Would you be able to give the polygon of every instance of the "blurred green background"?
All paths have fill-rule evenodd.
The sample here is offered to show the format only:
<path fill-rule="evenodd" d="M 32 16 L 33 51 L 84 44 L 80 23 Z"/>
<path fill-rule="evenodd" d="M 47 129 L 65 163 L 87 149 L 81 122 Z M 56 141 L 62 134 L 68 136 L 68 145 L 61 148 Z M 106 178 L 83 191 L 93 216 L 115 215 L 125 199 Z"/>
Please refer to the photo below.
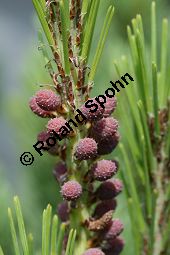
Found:
<path fill-rule="evenodd" d="M 39 87 L 39 84 L 49 82 L 48 74 L 44 67 L 44 61 L 38 48 L 37 32 L 40 27 L 34 12 L 31 0 L 24 1 L 16 0 L 11 2 L 0 0 L 0 30 L 1 32 L 0 41 L 0 139 L 1 143 L 0 152 L 0 241 L 6 254 L 12 254 L 9 243 L 10 237 L 7 215 L 7 207 L 12 205 L 12 197 L 17 194 L 20 198 L 28 231 L 32 231 L 36 242 L 37 247 L 40 247 L 41 233 L 41 213 L 48 203 L 51 203 L 55 212 L 57 203 L 61 199 L 59 193 L 58 187 L 52 175 L 52 170 L 57 158 L 45 154 L 41 157 L 34 151 L 32 146 L 36 140 L 37 133 L 43 130 L 46 120 L 43 120 L 33 115 L 28 106 L 29 99 Z M 105 14 L 109 4 L 113 3 L 115 7 L 115 12 L 100 64 L 97 72 L 93 94 L 97 95 L 103 92 L 109 85 L 109 81 L 114 79 L 114 75 L 113 61 L 120 58 L 122 55 L 129 54 L 127 39 L 126 27 L 138 13 L 142 14 L 145 29 L 145 33 L 148 43 L 150 42 L 150 7 L 151 1 L 147 0 L 101 0 L 100 8 L 97 20 L 97 24 L 93 41 L 90 63 L 94 56 L 94 53 Z M 125 224 L 125 229 L 124 234 L 126 241 L 126 254 L 133 254 L 133 243 L 125 198 L 123 194 L 119 198 L 119 207 L 116 213 L 122 220 Z M 157 1 L 157 10 L 158 20 L 165 16 L 169 16 L 170 1 L 163 0 Z M 25 151 L 33 152 L 35 159 L 33 166 L 23 166 L 20 162 L 20 155 Z"/>

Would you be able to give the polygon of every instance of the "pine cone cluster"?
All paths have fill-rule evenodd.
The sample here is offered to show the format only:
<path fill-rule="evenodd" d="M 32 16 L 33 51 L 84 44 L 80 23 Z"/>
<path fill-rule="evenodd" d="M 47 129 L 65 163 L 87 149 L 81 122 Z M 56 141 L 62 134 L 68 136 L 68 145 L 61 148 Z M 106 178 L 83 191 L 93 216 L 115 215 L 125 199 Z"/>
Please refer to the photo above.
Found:
<path fill-rule="evenodd" d="M 32 111 L 37 115 L 44 118 L 51 118 L 48 122 L 45 130 L 38 134 L 37 139 L 45 144 L 45 148 L 50 154 L 59 156 L 61 161 L 56 164 L 53 171 L 54 177 L 61 187 L 61 195 L 65 201 L 58 205 L 57 211 L 61 221 L 66 222 L 73 227 L 78 227 L 71 224 L 71 215 L 78 211 L 82 217 L 81 219 L 76 219 L 81 227 L 86 229 L 88 234 L 87 241 L 87 245 L 88 249 L 82 255 L 118 255 L 122 251 L 124 244 L 123 239 L 119 236 L 123 230 L 123 225 L 119 219 L 112 219 L 113 212 L 115 211 L 117 204 L 116 197 L 121 192 L 123 187 L 121 181 L 115 177 L 119 167 L 117 160 L 104 159 L 103 156 L 112 152 L 118 144 L 120 137 L 118 130 L 118 121 L 111 116 L 115 109 L 117 104 L 115 97 L 107 99 L 104 110 L 99 104 L 97 110 L 93 112 L 86 108 L 84 103 L 80 108 L 81 112 L 87 119 L 77 128 L 74 127 L 72 132 L 60 142 L 53 140 L 54 136 L 53 131 L 61 135 L 61 129 L 67 121 L 67 111 L 62 110 L 67 108 L 62 103 L 60 96 L 54 90 L 44 89 L 37 92 L 35 96 L 31 99 L 29 104 Z M 87 216 L 82 215 L 85 210 Z"/>

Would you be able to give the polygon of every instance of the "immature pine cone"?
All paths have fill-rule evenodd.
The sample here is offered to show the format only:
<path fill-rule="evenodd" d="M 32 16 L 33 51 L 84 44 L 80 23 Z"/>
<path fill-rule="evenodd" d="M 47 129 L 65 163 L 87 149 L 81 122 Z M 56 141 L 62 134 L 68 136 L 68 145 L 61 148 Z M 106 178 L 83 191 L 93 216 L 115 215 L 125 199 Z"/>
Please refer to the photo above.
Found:
<path fill-rule="evenodd" d="M 99 120 L 103 117 L 104 109 L 105 108 L 103 108 L 95 101 L 96 106 L 90 108 L 86 108 L 86 106 L 85 105 L 81 106 L 81 108 L 80 109 L 87 119 L 89 121 L 95 121 Z M 88 99 L 94 101 L 94 98 L 90 99 Z"/>
<path fill-rule="evenodd" d="M 82 254 L 85 255 L 105 255 L 100 249 L 96 248 L 91 248 L 87 250 Z"/>
<path fill-rule="evenodd" d="M 120 234 L 123 230 L 124 227 L 123 226 L 122 222 L 118 219 L 114 219 L 110 224 L 106 230 L 105 231 L 103 235 L 103 238 L 106 240 L 112 240 L 119 235 L 120 235 Z"/>
<path fill-rule="evenodd" d="M 109 118 L 104 118 L 96 122 L 92 129 L 91 134 L 92 132 L 92 136 L 97 142 L 102 141 L 110 140 L 110 138 L 114 136 L 118 129 L 118 121 L 112 117 L 107 117 Z"/>
<path fill-rule="evenodd" d="M 33 113 L 34 113 L 40 117 L 45 118 L 52 116 L 52 115 L 51 113 L 40 108 L 37 103 L 35 97 L 32 97 L 29 102 L 29 106 Z"/>
<path fill-rule="evenodd" d="M 98 161 L 92 166 L 92 167 L 91 171 L 93 176 L 95 180 L 102 181 L 109 179 L 115 174 L 116 174 L 118 169 L 117 170 L 117 166 L 114 161 L 108 160 L 103 160 L 105 159 Z"/>
<path fill-rule="evenodd" d="M 119 255 L 122 251 L 124 247 L 125 243 L 123 239 L 121 237 L 117 237 L 113 239 L 108 241 L 108 245 L 107 249 L 104 250 L 105 254 L 108 255 Z"/>
<path fill-rule="evenodd" d="M 56 95 L 52 90 L 44 89 L 43 90 L 39 90 L 36 94 L 35 96 L 36 102 L 40 108 L 46 111 L 54 111 L 61 105 L 61 101 L 60 96 Z"/>
<path fill-rule="evenodd" d="M 64 199 L 69 200 L 67 201 L 72 201 L 76 200 L 81 196 L 82 192 L 82 188 L 80 184 L 76 181 L 69 181 L 65 183 L 64 184 L 61 189 L 61 193 Z"/>
<path fill-rule="evenodd" d="M 54 130 L 57 134 L 58 133 L 61 127 L 65 125 L 66 122 L 64 118 L 62 117 L 57 117 L 55 118 L 54 118 L 48 121 L 47 128 L 48 132 L 53 133 Z"/>
<path fill-rule="evenodd" d="M 62 222 L 65 222 L 69 220 L 69 210 L 68 203 L 69 202 L 65 201 L 61 203 L 59 205 L 58 203 L 57 212 L 59 217 Z"/>
<path fill-rule="evenodd" d="M 122 191 L 123 187 L 122 182 L 118 179 L 111 179 L 113 180 L 109 180 L 102 183 L 99 187 L 97 191 L 97 192 L 99 199 L 104 200 L 106 200 L 114 198 Z"/>
<path fill-rule="evenodd" d="M 105 108 L 104 112 L 103 117 L 105 117 L 105 118 L 110 116 L 114 111 L 116 109 L 117 103 L 116 97 L 112 97 L 114 98 L 107 98 L 107 100 L 105 104 Z"/>
<path fill-rule="evenodd" d="M 75 157 L 79 160 L 86 160 L 95 158 L 97 155 L 97 144 L 94 139 L 90 138 L 83 138 L 85 139 L 81 139 L 77 145 L 75 149 Z"/>

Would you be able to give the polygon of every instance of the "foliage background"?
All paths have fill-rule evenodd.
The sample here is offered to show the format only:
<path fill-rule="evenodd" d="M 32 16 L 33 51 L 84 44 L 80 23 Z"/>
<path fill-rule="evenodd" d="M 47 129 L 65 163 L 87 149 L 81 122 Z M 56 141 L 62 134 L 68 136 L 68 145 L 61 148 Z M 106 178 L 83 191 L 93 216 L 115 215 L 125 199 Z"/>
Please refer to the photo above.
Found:
<path fill-rule="evenodd" d="M 44 155 L 41 157 L 35 153 L 32 147 L 36 140 L 36 136 L 43 128 L 45 121 L 38 118 L 32 114 L 28 107 L 28 100 L 38 88 L 38 83 L 44 83 L 48 82 L 48 74 L 45 72 L 43 59 L 39 50 L 38 52 L 38 41 L 36 32 L 40 27 L 35 16 L 31 0 L 27 1 L 15 0 L 11 3 L 7 1 L 0 0 L 0 29 L 1 33 L 0 40 L 0 137 L 1 144 L 0 151 L 0 241 L 6 254 L 12 254 L 9 243 L 10 237 L 7 216 L 7 207 L 11 206 L 12 198 L 15 194 L 19 195 L 22 205 L 28 231 L 32 230 L 38 248 L 41 238 L 40 232 L 41 222 L 41 213 L 48 203 L 52 203 L 54 212 L 55 212 L 56 205 L 60 199 L 58 187 L 52 175 L 52 169 L 55 163 L 56 159 L 48 155 Z M 104 89 L 109 86 L 109 80 L 115 80 L 113 63 L 115 59 L 119 59 L 123 54 L 129 54 L 129 50 L 127 40 L 126 26 L 136 14 L 141 13 L 143 18 L 146 37 L 149 45 L 150 39 L 150 0 L 128 0 L 101 0 L 101 5 L 99 11 L 95 33 L 93 40 L 92 54 L 96 46 L 98 36 L 102 25 L 104 14 L 110 3 L 113 3 L 115 7 L 115 12 L 101 61 L 97 72 L 93 94 L 97 95 L 104 92 Z M 126 203 L 123 193 L 119 199 L 119 207 L 116 213 L 121 218 L 125 225 L 124 235 L 126 242 L 126 250 L 123 254 L 133 254 L 133 243 Z M 31 166 L 26 167 L 20 164 L 19 157 L 25 151 L 32 151 L 35 156 L 35 163 Z M 170 6 L 169 0 L 165 1 L 158 0 L 157 5 L 158 22 L 164 16 L 169 17 L 168 9 Z M 158 25 L 158 35 L 160 35 L 159 31 L 160 27 Z"/>

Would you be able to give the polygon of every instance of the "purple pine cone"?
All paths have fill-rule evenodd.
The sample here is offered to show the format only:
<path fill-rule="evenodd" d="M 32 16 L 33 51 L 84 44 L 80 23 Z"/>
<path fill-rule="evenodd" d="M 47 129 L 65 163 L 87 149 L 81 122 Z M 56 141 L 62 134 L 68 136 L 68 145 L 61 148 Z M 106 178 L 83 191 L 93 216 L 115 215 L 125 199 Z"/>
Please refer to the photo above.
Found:
<path fill-rule="evenodd" d="M 37 136 L 37 141 L 42 141 L 44 143 L 44 147 L 45 147 L 49 154 L 54 155 L 58 155 L 59 144 L 58 144 L 56 140 L 56 144 L 53 146 L 49 146 L 46 142 L 48 138 L 52 137 L 47 131 L 44 131 L 40 132 Z"/>
<path fill-rule="evenodd" d="M 87 250 L 82 254 L 85 255 L 106 255 L 98 248 L 91 248 Z"/>
<path fill-rule="evenodd" d="M 37 140 L 40 141 L 44 142 L 45 144 L 46 140 L 50 137 L 50 135 L 47 131 L 44 131 L 40 132 L 37 136 Z"/>
<path fill-rule="evenodd" d="M 123 239 L 121 237 L 117 237 L 112 240 L 109 240 L 108 248 L 105 250 L 104 251 L 106 255 L 119 255 L 122 251 L 124 247 L 125 243 Z"/>
<path fill-rule="evenodd" d="M 109 200 L 103 201 L 97 204 L 97 205 L 94 212 L 94 216 L 98 218 L 102 217 L 104 214 L 111 210 L 115 210 L 115 209 L 117 205 L 117 203 L 115 199 L 111 200 Z"/>
<path fill-rule="evenodd" d="M 108 139 L 104 140 L 98 142 L 98 153 L 99 155 L 103 155 L 110 154 L 115 148 L 118 144 L 120 139 L 120 136 L 118 132 L 117 132 L 115 133 L 114 134 L 114 135 Z"/>
<path fill-rule="evenodd" d="M 53 174 L 56 179 L 59 183 L 63 183 L 63 182 L 65 178 L 67 173 L 67 169 L 65 163 L 61 162 L 59 162 L 55 167 L 53 171 Z"/>
<path fill-rule="evenodd" d="M 52 133 L 52 131 L 56 131 L 54 132 L 58 133 L 61 127 L 65 125 L 66 121 L 63 117 L 57 117 L 55 118 L 54 118 L 48 121 L 47 127 L 48 131 L 48 132 Z"/>
<path fill-rule="evenodd" d="M 59 204 L 58 205 L 57 212 L 59 217 L 62 222 L 64 222 L 68 221 L 69 217 L 69 210 L 68 203 L 65 201 Z"/>
<path fill-rule="evenodd" d="M 79 160 L 83 160 L 94 159 L 97 155 L 97 144 L 94 139 L 90 138 L 83 138 L 85 139 L 81 139 L 77 145 L 75 149 L 75 154 L 74 154 L 77 159 Z"/>
<path fill-rule="evenodd" d="M 109 118 L 103 118 L 100 120 L 96 122 L 91 131 L 91 134 L 94 139 L 98 142 L 103 141 L 110 140 L 110 138 L 114 136 L 118 129 L 118 121 L 112 117 L 107 117 Z"/>
<path fill-rule="evenodd" d="M 76 200 L 81 196 L 82 192 L 82 188 L 80 184 L 76 181 L 69 181 L 65 183 L 64 184 L 61 189 L 61 193 L 64 199 L 69 200 L 67 201 L 72 201 Z"/>
<path fill-rule="evenodd" d="M 95 103 L 98 107 L 99 108 L 95 111 L 94 112 L 90 112 L 92 109 L 92 111 L 94 110 L 93 107 L 89 108 L 85 108 L 87 107 L 84 105 L 82 105 L 80 109 L 81 111 L 87 119 L 89 121 L 95 121 L 99 120 L 103 117 L 104 109 L 105 108 L 102 108 L 95 100 Z M 94 100 L 94 98 L 90 99 L 88 100 Z"/>
<path fill-rule="evenodd" d="M 106 240 L 112 240 L 118 236 L 123 231 L 124 227 L 122 223 L 119 219 L 114 219 L 109 225 L 108 227 L 103 234 L 103 238 Z"/>
<path fill-rule="evenodd" d="M 103 200 L 107 200 L 115 198 L 122 190 L 123 189 L 123 185 L 121 181 L 118 179 L 111 179 L 113 180 L 109 180 L 102 183 L 99 187 L 97 191 L 97 196 L 98 194 L 99 199 Z"/>
<path fill-rule="evenodd" d="M 105 159 L 98 161 L 93 165 L 91 170 L 92 172 L 92 174 L 94 178 L 95 179 L 99 181 L 103 181 L 109 179 L 115 174 L 116 174 L 118 169 L 117 170 L 117 165 L 114 161 L 108 160 L 103 160 Z"/>
<path fill-rule="evenodd" d="M 61 101 L 60 96 L 56 95 L 52 90 L 44 89 L 39 91 L 38 91 L 35 96 L 36 100 L 36 102 L 40 108 L 46 111 L 54 111 L 61 105 Z"/>
<path fill-rule="evenodd" d="M 105 118 L 110 116 L 114 111 L 116 108 L 117 104 L 117 100 L 114 96 L 113 98 L 107 98 L 107 100 L 105 104 L 105 110 L 103 116 L 104 118 L 105 116 Z"/>
<path fill-rule="evenodd" d="M 34 113 L 38 116 L 43 118 L 52 117 L 52 114 L 51 113 L 40 108 L 36 102 L 36 101 L 35 97 L 32 97 L 29 102 L 29 106 L 33 113 Z"/>

